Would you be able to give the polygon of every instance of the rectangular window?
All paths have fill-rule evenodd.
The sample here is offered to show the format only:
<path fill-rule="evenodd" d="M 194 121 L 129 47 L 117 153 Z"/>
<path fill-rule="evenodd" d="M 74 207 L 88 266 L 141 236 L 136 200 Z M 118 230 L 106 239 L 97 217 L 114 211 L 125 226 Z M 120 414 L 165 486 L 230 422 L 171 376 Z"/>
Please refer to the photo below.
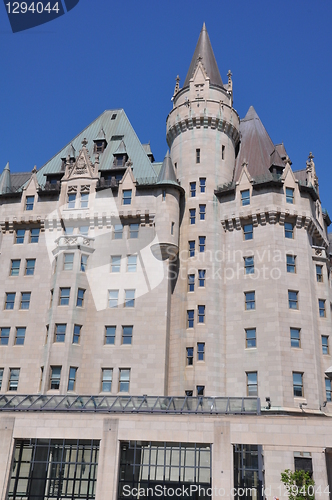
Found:
<path fill-rule="evenodd" d="M 242 206 L 250 205 L 250 190 L 249 189 L 241 191 L 241 202 Z"/>
<path fill-rule="evenodd" d="M 317 282 L 322 283 L 323 281 L 323 266 L 321 265 L 316 265 L 316 276 Z"/>
<path fill-rule="evenodd" d="M 89 193 L 81 193 L 81 196 L 80 205 L 82 209 L 84 208 L 88 208 L 89 197 Z"/>
<path fill-rule="evenodd" d="M 35 265 L 36 259 L 28 259 L 26 260 L 25 275 L 29 276 L 33 276 L 34 274 L 35 269 Z"/>
<path fill-rule="evenodd" d="M 11 260 L 11 264 L 10 275 L 13 276 L 18 276 L 19 274 L 20 264 L 21 260 L 19 259 L 15 260 Z"/>
<path fill-rule="evenodd" d="M 253 291 L 251 292 L 246 292 L 244 293 L 245 297 L 245 310 L 254 310 L 255 308 L 255 292 Z"/>
<path fill-rule="evenodd" d="M 189 241 L 189 257 L 194 257 L 195 255 L 195 241 Z"/>
<path fill-rule="evenodd" d="M 104 368 L 103 370 L 102 368 L 102 377 L 101 392 L 111 392 L 112 385 L 112 381 L 113 369 L 108 368 Z"/>
<path fill-rule="evenodd" d="M 196 195 L 196 182 L 190 182 L 190 197 L 195 197 Z"/>
<path fill-rule="evenodd" d="M 109 308 L 116 308 L 118 305 L 118 298 L 119 290 L 109 290 L 108 304 Z"/>
<path fill-rule="evenodd" d="M 50 376 L 49 389 L 54 390 L 59 390 L 60 386 L 61 374 L 61 366 L 51 366 L 50 369 Z"/>
<path fill-rule="evenodd" d="M 38 243 L 39 239 L 40 229 L 38 228 L 34 228 L 30 230 L 30 243 Z"/>
<path fill-rule="evenodd" d="M 200 163 L 200 149 L 196 149 L 196 163 Z"/>
<path fill-rule="evenodd" d="M 205 343 L 197 343 L 197 360 L 200 361 L 205 361 Z"/>
<path fill-rule="evenodd" d="M 250 257 L 244 257 L 244 262 L 245 274 L 254 274 L 254 257 L 252 256 L 248 256 Z"/>
<path fill-rule="evenodd" d="M 120 272 L 121 260 L 121 256 L 111 256 L 111 271 L 112 273 L 116 273 Z"/>
<path fill-rule="evenodd" d="M 193 328 L 194 326 L 194 310 L 187 310 L 187 328 Z"/>
<path fill-rule="evenodd" d="M 15 295 L 17 294 L 13 293 L 6 293 L 5 305 L 4 309 L 7 310 L 12 310 L 14 309 Z"/>
<path fill-rule="evenodd" d="M 205 287 L 206 270 L 199 270 L 198 273 L 198 283 L 199 287 Z"/>
<path fill-rule="evenodd" d="M 73 391 L 75 390 L 76 380 L 77 368 L 75 367 L 70 367 L 68 381 L 68 391 Z"/>
<path fill-rule="evenodd" d="M 189 209 L 190 220 L 190 224 L 192 225 L 195 224 L 196 214 L 196 209 Z"/>
<path fill-rule="evenodd" d="M 131 255 L 127 256 L 127 272 L 136 272 L 137 270 L 137 255 Z"/>
<path fill-rule="evenodd" d="M 113 345 L 115 344 L 115 340 L 116 326 L 105 326 L 105 345 Z"/>
<path fill-rule="evenodd" d="M 319 304 L 319 315 L 321 318 L 325 318 L 326 317 L 326 313 L 325 304 L 326 301 L 322 299 L 320 299 L 318 300 Z"/>
<path fill-rule="evenodd" d="M 290 291 L 289 289 L 288 294 L 289 308 L 292 309 L 298 309 L 298 298 L 299 292 L 297 291 Z"/>
<path fill-rule="evenodd" d="M 332 391 L 331 386 L 331 380 L 329 379 L 325 379 L 325 384 L 326 396 L 326 400 L 327 402 L 331 402 L 332 400 L 331 395 Z"/>
<path fill-rule="evenodd" d="M 123 195 L 122 202 L 123 205 L 131 205 L 132 195 L 132 190 L 123 190 L 122 195 Z"/>
<path fill-rule="evenodd" d="M 285 238 L 292 239 L 294 238 L 294 227 L 292 223 L 285 222 L 284 229 L 285 234 Z"/>
<path fill-rule="evenodd" d="M 128 308 L 133 308 L 135 305 L 135 290 L 133 289 L 129 290 L 125 290 L 125 302 L 124 306 Z"/>
<path fill-rule="evenodd" d="M 257 376 L 257 372 L 248 372 L 246 373 L 247 383 L 247 396 L 258 396 L 258 387 Z"/>
<path fill-rule="evenodd" d="M 2 387 L 3 375 L 4 369 L 2 368 L 0 368 L 0 391 Z"/>
<path fill-rule="evenodd" d="M 120 367 L 119 372 L 119 385 L 118 392 L 129 392 L 130 378 L 130 369 L 121 369 Z"/>
<path fill-rule="evenodd" d="M 17 327 L 16 330 L 15 345 L 24 345 L 26 331 L 26 327 Z"/>
<path fill-rule="evenodd" d="M 68 194 L 68 206 L 67 204 L 68 209 L 75 208 L 76 200 L 76 193 L 70 193 L 72 194 Z"/>
<path fill-rule="evenodd" d="M 17 391 L 18 387 L 19 378 L 20 370 L 19 368 L 10 368 L 10 375 L 8 385 L 8 391 Z"/>
<path fill-rule="evenodd" d="M 139 228 L 139 224 L 137 223 L 131 223 L 133 224 L 129 224 L 129 236 L 131 239 L 135 239 L 138 238 Z"/>
<path fill-rule="evenodd" d="M 133 328 L 133 326 L 123 326 L 122 329 L 122 344 L 124 345 L 128 345 L 132 344 Z"/>
<path fill-rule="evenodd" d="M 57 305 L 63 306 L 67 306 L 69 305 L 70 295 L 70 288 L 60 288 L 59 300 L 59 304 Z"/>
<path fill-rule="evenodd" d="M 246 348 L 256 348 L 256 328 L 247 328 L 249 329 L 245 329 L 246 339 Z"/>
<path fill-rule="evenodd" d="M 166 190 L 163 190 L 162 195 L 162 201 L 165 201 L 166 199 Z"/>
<path fill-rule="evenodd" d="M 290 273 L 296 273 L 296 256 L 292 255 L 287 255 L 286 258 L 287 268 L 287 272 Z"/>
<path fill-rule="evenodd" d="M 300 329 L 298 328 L 290 328 L 291 347 L 294 348 L 300 348 L 301 346 Z"/>
<path fill-rule="evenodd" d="M 201 178 L 199 179 L 200 191 L 201 193 L 205 193 L 206 187 L 206 178 Z"/>
<path fill-rule="evenodd" d="M 295 189 L 286 187 L 286 202 L 290 204 L 294 204 L 294 190 Z"/>
<path fill-rule="evenodd" d="M 20 309 L 24 310 L 28 310 L 30 306 L 31 292 L 21 292 L 21 298 L 20 305 Z"/>
<path fill-rule="evenodd" d="M 86 272 L 87 266 L 88 256 L 83 254 L 81 256 L 81 263 L 80 268 L 81 272 Z"/>
<path fill-rule="evenodd" d="M 189 274 L 188 277 L 188 292 L 194 292 L 195 286 L 195 275 L 193 274 Z"/>
<path fill-rule="evenodd" d="M 8 327 L 1 327 L 0 330 L 0 345 L 8 345 L 10 332 L 10 328 Z"/>
<path fill-rule="evenodd" d="M 64 254 L 64 270 L 68 271 L 73 269 L 74 254 L 70 253 L 71 254 Z"/>
<path fill-rule="evenodd" d="M 293 372 L 293 393 L 294 397 L 304 397 L 303 384 L 303 373 L 295 372 Z"/>
<path fill-rule="evenodd" d="M 83 307 L 84 303 L 84 299 L 85 291 L 86 291 L 85 289 L 81 289 L 79 288 L 77 293 L 77 297 L 76 306 L 79 307 Z"/>
<path fill-rule="evenodd" d="M 18 229 L 16 230 L 15 239 L 15 243 L 18 244 L 23 244 L 24 242 L 25 233 L 25 229 Z"/>
<path fill-rule="evenodd" d="M 31 211 L 33 210 L 34 202 L 34 196 L 26 196 L 26 201 L 25 210 L 27 211 Z"/>
<path fill-rule="evenodd" d="M 193 347 L 187 347 L 186 350 L 186 365 L 188 366 L 192 366 L 193 364 L 193 351 L 194 351 Z"/>
<path fill-rule="evenodd" d="M 115 224 L 114 227 L 114 239 L 122 239 L 123 233 L 123 225 L 121 224 Z"/>
<path fill-rule="evenodd" d="M 193 397 L 193 391 L 191 390 L 186 390 L 185 392 L 185 396 L 188 397 Z"/>
<path fill-rule="evenodd" d="M 80 340 L 82 327 L 83 326 L 75 324 L 74 326 L 73 333 L 73 338 L 72 343 L 75 344 L 79 344 L 80 342 Z"/>
<path fill-rule="evenodd" d="M 199 208 L 200 220 L 205 220 L 206 210 L 206 206 L 205 204 L 203 205 L 199 205 Z"/>
<path fill-rule="evenodd" d="M 199 236 L 199 251 L 200 253 L 204 253 L 205 252 L 206 238 L 205 236 Z"/>
<path fill-rule="evenodd" d="M 205 323 L 205 305 L 198 305 L 198 323 Z"/>
<path fill-rule="evenodd" d="M 65 341 L 66 325 L 67 324 L 56 324 L 55 327 L 55 333 L 54 342 L 57 342 L 62 343 Z"/>
<path fill-rule="evenodd" d="M 244 238 L 244 240 L 249 240 L 253 239 L 253 224 L 247 224 L 243 226 Z"/>
<path fill-rule="evenodd" d="M 324 355 L 328 355 L 329 353 L 328 336 L 322 336 L 322 354 Z"/>
<path fill-rule="evenodd" d="M 79 229 L 79 233 L 84 236 L 88 236 L 89 228 L 89 226 L 80 226 Z"/>
<path fill-rule="evenodd" d="M 199 385 L 197 385 L 196 388 L 197 397 L 204 397 L 205 386 Z"/>

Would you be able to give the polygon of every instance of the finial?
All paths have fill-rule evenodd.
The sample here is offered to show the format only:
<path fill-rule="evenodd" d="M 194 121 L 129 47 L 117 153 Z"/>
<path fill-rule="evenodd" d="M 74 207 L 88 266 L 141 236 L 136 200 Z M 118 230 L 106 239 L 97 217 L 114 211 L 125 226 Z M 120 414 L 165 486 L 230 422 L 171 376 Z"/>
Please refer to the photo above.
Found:
<path fill-rule="evenodd" d="M 202 57 L 200 53 L 197 58 L 197 62 L 201 62 L 203 58 Z"/>
<path fill-rule="evenodd" d="M 36 164 L 32 170 L 32 173 L 37 173 L 37 169 Z"/>
<path fill-rule="evenodd" d="M 314 157 L 315 156 L 311 153 L 313 152 L 310 152 L 308 158 L 311 162 L 312 161 Z"/>
<path fill-rule="evenodd" d="M 178 93 L 180 88 L 179 86 L 180 78 L 178 74 L 176 78 L 176 83 L 173 95 L 173 97 Z"/>
<path fill-rule="evenodd" d="M 232 74 L 231 70 L 228 70 L 227 77 L 228 75 L 228 79 L 230 82 L 232 75 Z"/>
<path fill-rule="evenodd" d="M 133 163 L 131 159 L 132 158 L 129 158 L 126 163 L 126 165 L 125 163 L 126 167 L 132 167 Z"/>
<path fill-rule="evenodd" d="M 243 167 L 248 167 L 248 163 L 245 157 L 242 163 L 242 167 L 245 168 Z"/>
<path fill-rule="evenodd" d="M 204 21 L 203 24 L 202 30 L 206 30 L 206 26 Z"/>
<path fill-rule="evenodd" d="M 85 148 L 88 142 L 86 138 L 85 137 L 82 141 L 83 148 L 84 146 Z"/>

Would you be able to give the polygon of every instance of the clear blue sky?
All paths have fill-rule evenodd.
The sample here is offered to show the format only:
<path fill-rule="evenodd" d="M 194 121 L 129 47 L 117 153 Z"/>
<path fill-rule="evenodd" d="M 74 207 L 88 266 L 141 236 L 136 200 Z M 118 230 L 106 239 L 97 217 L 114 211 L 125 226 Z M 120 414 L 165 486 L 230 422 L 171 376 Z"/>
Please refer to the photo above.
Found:
<path fill-rule="evenodd" d="M 184 81 L 202 25 L 205 21 L 222 77 L 225 83 L 228 69 L 233 73 L 234 106 L 243 118 L 250 105 L 254 106 L 274 143 L 283 142 L 296 170 L 304 168 L 309 151 L 313 152 L 320 184 L 322 202 L 332 216 L 330 149 L 332 141 L 331 53 L 332 49 L 332 1 L 280 0 L 272 2 L 267 0 L 240 0 L 233 2 L 222 0 L 195 0 L 143 1 L 81 0 L 71 12 L 52 22 L 25 32 L 12 34 L 3 3 L 0 7 L 0 40 L 1 44 L 0 169 L 9 161 L 12 171 L 30 171 L 36 163 L 38 169 L 72 138 L 106 109 L 124 108 L 141 142 L 150 141 L 156 160 L 162 160 L 167 148 L 165 137 L 165 120 L 170 109 L 176 74 Z"/>

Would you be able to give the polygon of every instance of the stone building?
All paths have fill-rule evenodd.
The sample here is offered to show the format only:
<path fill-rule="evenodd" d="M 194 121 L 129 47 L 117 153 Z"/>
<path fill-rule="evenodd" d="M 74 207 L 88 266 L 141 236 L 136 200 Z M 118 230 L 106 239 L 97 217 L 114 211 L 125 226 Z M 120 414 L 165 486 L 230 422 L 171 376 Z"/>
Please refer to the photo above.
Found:
<path fill-rule="evenodd" d="M 331 329 L 331 288 L 328 228 L 331 219 L 321 205 L 317 173 L 311 152 L 303 170 L 295 170 L 283 144 L 274 145 L 252 105 L 242 120 L 233 107 L 232 73 L 223 84 L 204 24 L 182 89 L 178 77 L 165 129 L 169 150 L 163 162 L 155 162 L 150 145 L 140 143 L 123 109 L 105 111 L 39 170 L 12 175 L 8 164 L 0 176 L 0 301 L 3 305 L 0 318 L 0 499 L 131 499 L 149 495 L 158 499 L 170 496 L 193 497 L 282 498 L 286 494 L 279 475 L 286 468 L 308 470 L 316 483 L 316 497 L 329 498 L 328 489 L 332 484 L 331 358 L 329 340 Z"/>

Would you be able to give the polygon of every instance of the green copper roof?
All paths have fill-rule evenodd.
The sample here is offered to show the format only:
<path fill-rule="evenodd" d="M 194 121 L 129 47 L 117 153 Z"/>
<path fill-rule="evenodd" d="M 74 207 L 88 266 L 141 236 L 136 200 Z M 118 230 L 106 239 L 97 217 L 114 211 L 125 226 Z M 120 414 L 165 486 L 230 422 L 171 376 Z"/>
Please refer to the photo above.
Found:
<path fill-rule="evenodd" d="M 11 177 L 9 165 L 9 162 L 8 162 L 2 173 L 0 177 L 0 194 L 10 192 L 11 188 L 12 188 L 11 181 Z"/>

